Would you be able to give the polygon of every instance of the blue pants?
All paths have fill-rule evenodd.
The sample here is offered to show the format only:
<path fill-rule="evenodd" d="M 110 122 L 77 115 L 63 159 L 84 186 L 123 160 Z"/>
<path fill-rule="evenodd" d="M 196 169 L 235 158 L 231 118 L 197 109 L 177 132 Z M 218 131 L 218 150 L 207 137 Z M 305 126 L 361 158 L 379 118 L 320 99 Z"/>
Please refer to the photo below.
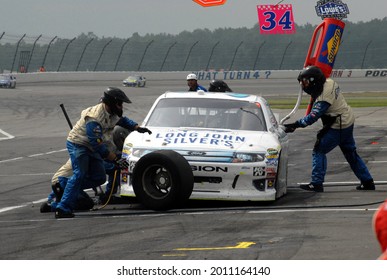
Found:
<path fill-rule="evenodd" d="M 120 184 L 120 170 L 116 168 L 116 167 L 113 163 L 108 161 L 104 161 L 104 165 L 106 173 L 108 176 L 108 181 L 106 187 L 105 193 L 110 194 L 111 191 L 113 194 L 117 192 L 118 187 Z M 78 200 L 81 200 L 80 197 L 84 200 L 83 198 L 88 195 L 82 193 L 82 189 L 86 189 L 98 187 L 100 185 L 92 185 L 93 182 L 89 181 L 91 180 L 86 180 L 85 185 L 82 186 Z M 48 196 L 47 202 L 52 204 L 52 206 L 55 210 L 57 203 L 55 200 L 55 194 L 52 190 L 51 192 Z M 66 186 L 69 178 L 60 176 L 57 178 L 62 189 L 64 189 Z M 118 172 L 114 178 L 115 172 L 116 171 Z M 79 207 L 79 201 L 78 201 L 78 205 L 77 210 Z M 112 190 L 113 187 L 113 192 Z"/>
<path fill-rule="evenodd" d="M 66 185 L 61 201 L 57 205 L 58 208 L 66 212 L 71 212 L 75 209 L 79 192 L 82 186 L 91 185 L 97 186 L 103 184 L 106 180 L 106 175 L 103 160 L 99 154 L 90 150 L 84 146 L 72 143 L 67 141 L 66 145 L 72 162 L 73 175 L 69 179 Z"/>
<path fill-rule="evenodd" d="M 336 147 L 339 146 L 356 177 L 362 182 L 367 182 L 373 179 L 369 172 L 369 171 L 361 157 L 357 154 L 355 141 L 353 135 L 353 125 L 344 129 L 334 129 L 330 128 L 325 135 L 322 136 L 318 145 L 314 149 L 312 155 L 312 179 L 311 183 L 315 185 L 323 185 L 327 167 L 327 161 L 326 154 L 328 153 Z"/>

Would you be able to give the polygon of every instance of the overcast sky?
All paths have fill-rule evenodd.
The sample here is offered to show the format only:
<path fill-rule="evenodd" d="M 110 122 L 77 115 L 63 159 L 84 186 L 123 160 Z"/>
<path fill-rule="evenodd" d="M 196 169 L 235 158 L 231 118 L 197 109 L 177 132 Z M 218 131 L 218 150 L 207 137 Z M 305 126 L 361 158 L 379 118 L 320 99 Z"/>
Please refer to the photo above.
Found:
<path fill-rule="evenodd" d="M 227 0 L 226 5 L 206 8 L 201 6 L 190 0 L 11 0 L 1 0 L 0 32 L 8 34 L 33 36 L 43 34 L 43 36 L 57 36 L 63 38 L 72 38 L 84 33 L 92 32 L 98 36 L 126 38 L 131 37 L 134 32 L 138 32 L 140 35 L 164 33 L 177 34 L 185 30 L 192 31 L 196 29 L 207 28 L 211 30 L 227 27 L 235 28 L 240 27 L 253 27 L 258 21 L 256 6 L 264 4 L 276 4 L 280 0 Z M 382 20 L 387 14 L 387 0 L 342 0 L 348 5 L 350 12 L 347 19 L 352 22 L 367 21 L 377 18 Z M 285 0 L 281 4 L 293 4 L 294 21 L 301 26 L 306 23 L 319 24 L 322 20 L 316 15 L 315 6 L 318 0 Z"/>

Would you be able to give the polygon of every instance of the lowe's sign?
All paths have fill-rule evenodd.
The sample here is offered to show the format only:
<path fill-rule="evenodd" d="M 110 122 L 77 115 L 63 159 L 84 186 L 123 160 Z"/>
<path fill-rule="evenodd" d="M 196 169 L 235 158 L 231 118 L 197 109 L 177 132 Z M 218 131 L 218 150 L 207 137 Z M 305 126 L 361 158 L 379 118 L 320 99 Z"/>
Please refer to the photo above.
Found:
<path fill-rule="evenodd" d="M 317 15 L 321 17 L 322 19 L 327 18 L 334 18 L 339 19 L 346 18 L 349 13 L 348 5 L 344 4 L 341 0 L 320 0 L 319 2 L 318 0 L 316 7 L 315 7 Z"/>

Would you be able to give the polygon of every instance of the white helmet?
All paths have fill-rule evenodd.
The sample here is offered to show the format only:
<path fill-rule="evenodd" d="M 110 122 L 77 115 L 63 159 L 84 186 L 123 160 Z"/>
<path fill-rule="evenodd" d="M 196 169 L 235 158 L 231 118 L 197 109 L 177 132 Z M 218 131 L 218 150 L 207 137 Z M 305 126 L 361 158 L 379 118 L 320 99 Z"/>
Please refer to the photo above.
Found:
<path fill-rule="evenodd" d="M 189 74 L 188 73 L 187 80 L 197 80 L 197 76 L 193 73 Z"/>

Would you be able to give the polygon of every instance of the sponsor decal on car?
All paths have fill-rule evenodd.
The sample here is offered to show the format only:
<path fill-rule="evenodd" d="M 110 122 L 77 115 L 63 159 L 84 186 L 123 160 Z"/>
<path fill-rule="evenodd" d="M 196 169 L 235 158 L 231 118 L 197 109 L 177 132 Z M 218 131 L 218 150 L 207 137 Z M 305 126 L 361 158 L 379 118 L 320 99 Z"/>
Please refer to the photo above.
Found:
<path fill-rule="evenodd" d="M 194 151 L 189 151 L 187 154 L 191 156 L 205 156 L 206 154 L 206 152 Z"/>
<path fill-rule="evenodd" d="M 265 158 L 270 159 L 277 159 L 278 158 L 278 154 L 273 154 L 269 155 L 271 154 L 265 156 L 267 157 Z"/>
<path fill-rule="evenodd" d="M 192 171 L 198 171 L 211 172 L 220 173 L 218 172 L 227 173 L 228 171 L 228 167 L 210 166 L 203 166 L 191 165 Z"/>
<path fill-rule="evenodd" d="M 266 165 L 269 166 L 277 166 L 278 164 L 278 158 L 272 158 L 267 160 L 266 161 Z"/>
<path fill-rule="evenodd" d="M 266 172 L 265 174 L 265 167 L 254 167 L 253 174 L 253 176 L 265 176 Z"/>
<path fill-rule="evenodd" d="M 122 151 L 122 154 L 127 156 L 131 154 L 131 150 L 129 149 L 124 148 Z"/>
<path fill-rule="evenodd" d="M 277 172 L 277 168 L 275 167 L 267 167 L 266 170 L 267 173 L 276 173 Z"/>
<path fill-rule="evenodd" d="M 129 164 L 128 169 L 129 173 L 132 173 L 135 166 L 136 162 L 132 161 L 129 161 Z"/>
<path fill-rule="evenodd" d="M 269 188 L 274 187 L 275 180 L 267 180 L 267 185 Z"/>
<path fill-rule="evenodd" d="M 266 178 L 271 178 L 271 179 L 276 177 L 276 173 L 267 173 L 266 176 Z"/>
<path fill-rule="evenodd" d="M 211 133 L 199 134 L 195 132 L 188 133 L 184 132 L 177 132 L 179 133 L 171 132 L 165 133 L 157 133 L 155 137 L 157 139 L 163 139 L 164 142 L 168 144 L 195 144 L 212 145 L 221 146 L 232 147 L 236 144 L 243 143 L 247 140 L 245 137 L 238 136 L 229 134 L 229 135 L 220 134 L 216 133 Z"/>
<path fill-rule="evenodd" d="M 277 155 L 278 154 L 278 150 L 273 148 L 269 148 L 268 150 L 267 148 L 267 153 L 270 155 Z"/>

